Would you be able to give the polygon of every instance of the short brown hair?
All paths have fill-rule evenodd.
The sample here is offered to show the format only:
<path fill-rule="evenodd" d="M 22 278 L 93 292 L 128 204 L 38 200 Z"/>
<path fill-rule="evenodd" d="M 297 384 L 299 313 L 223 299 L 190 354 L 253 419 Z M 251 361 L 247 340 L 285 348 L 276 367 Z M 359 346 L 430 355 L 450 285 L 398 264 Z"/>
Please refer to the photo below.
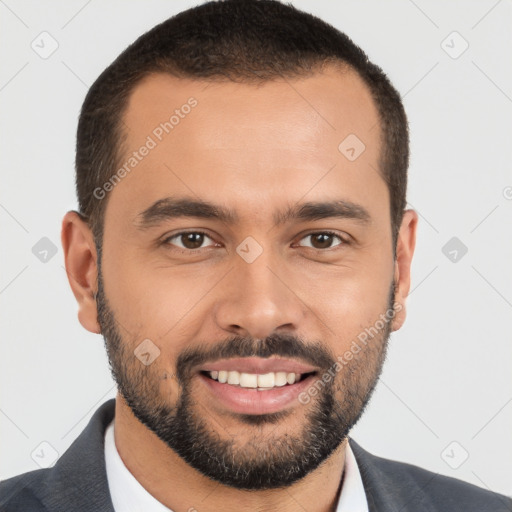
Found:
<path fill-rule="evenodd" d="M 191 79 L 226 80 L 251 83 L 271 80 L 280 77 L 300 77 L 313 73 L 329 63 L 336 63 L 354 69 L 369 88 L 379 113 L 382 144 L 379 171 L 387 185 L 390 199 L 390 213 L 394 251 L 406 203 L 407 173 L 409 154 L 409 138 L 406 114 L 399 94 L 381 69 L 370 61 L 366 55 L 350 38 L 321 19 L 275 0 L 222 0 L 208 2 L 175 15 L 144 34 L 119 55 L 113 63 L 107 67 L 90 88 L 83 104 L 78 126 L 76 152 L 76 186 L 80 213 L 88 222 L 93 232 L 97 246 L 101 247 L 105 209 L 108 197 L 104 200 L 95 198 L 94 191 L 108 181 L 119 165 L 123 138 L 123 117 L 130 94 L 137 83 L 151 73 L 160 72 Z"/>

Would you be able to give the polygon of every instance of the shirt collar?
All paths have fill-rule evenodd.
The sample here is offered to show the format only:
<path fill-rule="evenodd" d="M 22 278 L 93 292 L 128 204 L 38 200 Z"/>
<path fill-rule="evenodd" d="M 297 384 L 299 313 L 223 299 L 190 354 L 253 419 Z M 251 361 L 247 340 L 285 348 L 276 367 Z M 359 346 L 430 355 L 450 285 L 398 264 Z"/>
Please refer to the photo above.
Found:
<path fill-rule="evenodd" d="M 107 477 L 109 489 L 115 512 L 167 512 L 172 511 L 155 498 L 141 485 L 124 464 L 115 445 L 114 430 L 114 419 L 105 430 L 105 457 Z"/>
<path fill-rule="evenodd" d="M 368 505 L 362 480 L 358 465 L 349 443 L 347 441 L 345 452 L 345 461 L 344 470 L 340 495 L 336 512 L 368 512 Z"/>

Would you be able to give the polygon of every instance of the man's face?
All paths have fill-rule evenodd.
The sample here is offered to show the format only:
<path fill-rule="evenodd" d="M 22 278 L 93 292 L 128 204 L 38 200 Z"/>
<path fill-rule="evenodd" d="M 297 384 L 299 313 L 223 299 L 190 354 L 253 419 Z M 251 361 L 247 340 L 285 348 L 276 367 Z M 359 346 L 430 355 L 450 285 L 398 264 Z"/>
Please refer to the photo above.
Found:
<path fill-rule="evenodd" d="M 137 418 L 191 465 L 208 477 L 239 489 L 267 489 L 290 485 L 312 471 L 340 445 L 364 409 L 380 373 L 391 328 L 390 315 L 394 300 L 394 267 L 388 190 L 377 170 L 381 147 L 377 112 L 366 87 L 355 74 L 329 70 L 306 79 L 269 82 L 259 85 L 198 82 L 158 74 L 144 80 L 133 91 L 124 120 L 127 135 L 122 164 L 138 151 L 125 176 L 110 193 L 105 219 L 98 296 L 98 317 L 120 393 Z M 210 211 L 188 204 L 188 214 L 171 206 L 170 201 L 207 202 L 232 216 L 219 218 Z M 222 381 L 225 369 L 232 383 L 238 368 L 249 388 Z M 337 214 L 317 203 L 345 205 Z M 364 151 L 354 143 L 354 135 L 366 145 Z M 348 150 L 340 143 L 352 133 Z M 253 374 L 272 373 L 258 382 Z M 175 113 L 172 126 L 162 125 Z M 303 375 L 292 385 L 294 372 Z"/>

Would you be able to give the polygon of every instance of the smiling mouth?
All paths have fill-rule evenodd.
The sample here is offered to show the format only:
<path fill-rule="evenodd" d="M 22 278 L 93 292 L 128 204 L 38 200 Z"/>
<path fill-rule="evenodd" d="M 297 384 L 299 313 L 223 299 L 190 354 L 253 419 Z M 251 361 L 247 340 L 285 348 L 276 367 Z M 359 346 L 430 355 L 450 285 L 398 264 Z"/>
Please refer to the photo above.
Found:
<path fill-rule="evenodd" d="M 299 373 L 291 372 L 270 372 L 263 374 L 259 374 L 235 371 L 219 370 L 221 371 L 200 371 L 201 374 L 217 382 L 239 388 L 254 389 L 260 391 L 264 391 L 293 385 L 318 372 Z"/>

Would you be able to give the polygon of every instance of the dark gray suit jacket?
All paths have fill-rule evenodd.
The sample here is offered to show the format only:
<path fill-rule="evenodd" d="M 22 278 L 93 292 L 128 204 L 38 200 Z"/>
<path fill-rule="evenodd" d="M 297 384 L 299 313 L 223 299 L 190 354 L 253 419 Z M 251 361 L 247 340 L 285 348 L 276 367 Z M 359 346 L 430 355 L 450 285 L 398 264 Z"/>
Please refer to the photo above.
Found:
<path fill-rule="evenodd" d="M 106 473 L 104 454 L 104 431 L 114 416 L 115 399 L 111 399 L 100 406 L 85 429 L 53 467 L 29 472 L 0 482 L 0 512 L 70 512 L 74 511 L 89 512 L 113 512 L 113 505 L 110 497 Z M 362 477 L 370 512 L 424 512 L 428 511 L 473 512 L 512 512 L 512 500 L 508 498 L 458 480 L 427 471 L 412 465 L 380 458 L 367 452 L 350 438 L 350 445 L 356 458 Z"/>

